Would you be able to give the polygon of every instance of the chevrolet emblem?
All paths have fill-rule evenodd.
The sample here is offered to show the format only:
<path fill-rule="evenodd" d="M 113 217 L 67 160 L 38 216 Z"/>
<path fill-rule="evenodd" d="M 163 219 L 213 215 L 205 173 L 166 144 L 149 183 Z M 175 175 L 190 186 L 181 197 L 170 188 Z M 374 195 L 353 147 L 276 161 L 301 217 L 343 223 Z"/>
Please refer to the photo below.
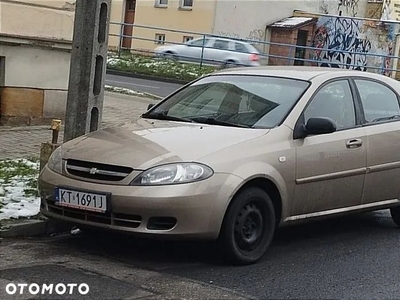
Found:
<path fill-rule="evenodd" d="M 91 168 L 89 172 L 91 172 L 89 173 L 93 175 L 97 173 L 98 173 L 98 172 L 97 168 Z"/>

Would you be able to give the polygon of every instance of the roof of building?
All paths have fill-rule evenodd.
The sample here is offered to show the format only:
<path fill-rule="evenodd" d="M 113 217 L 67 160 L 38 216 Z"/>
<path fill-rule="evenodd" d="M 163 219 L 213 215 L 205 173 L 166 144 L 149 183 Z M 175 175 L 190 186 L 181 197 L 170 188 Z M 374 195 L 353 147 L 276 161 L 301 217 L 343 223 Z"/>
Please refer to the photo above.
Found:
<path fill-rule="evenodd" d="M 288 17 L 279 21 L 273 23 L 268 26 L 270 28 L 290 29 L 294 29 L 311 24 L 317 22 L 317 18 L 309 17 L 295 17 L 291 16 L 293 17 Z"/>
<path fill-rule="evenodd" d="M 15 34 L 0 33 L 0 45 L 21 46 L 29 46 L 45 48 L 56 49 L 70 51 L 72 47 L 72 41 L 62 39 L 48 38 L 31 36 L 13 35 Z"/>

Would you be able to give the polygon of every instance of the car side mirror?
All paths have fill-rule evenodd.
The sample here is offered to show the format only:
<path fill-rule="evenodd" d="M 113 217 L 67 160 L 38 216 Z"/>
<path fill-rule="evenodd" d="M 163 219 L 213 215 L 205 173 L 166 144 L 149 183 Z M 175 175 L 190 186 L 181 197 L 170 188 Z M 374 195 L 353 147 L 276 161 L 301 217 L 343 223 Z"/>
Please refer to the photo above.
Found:
<path fill-rule="evenodd" d="M 335 123 L 332 119 L 328 118 L 325 118 L 320 117 L 316 118 L 310 118 L 304 126 L 303 131 L 306 136 L 309 135 L 323 134 L 327 134 L 335 132 L 337 128 Z"/>
<path fill-rule="evenodd" d="M 325 118 L 320 117 L 316 118 L 310 118 L 305 125 L 303 124 L 296 127 L 294 134 L 294 139 L 301 139 L 307 137 L 308 135 L 312 135 L 327 134 L 335 132 L 337 129 L 335 122 L 331 119 L 329 118 Z"/>
<path fill-rule="evenodd" d="M 147 110 L 149 110 L 156 104 L 149 104 L 147 108 Z"/>

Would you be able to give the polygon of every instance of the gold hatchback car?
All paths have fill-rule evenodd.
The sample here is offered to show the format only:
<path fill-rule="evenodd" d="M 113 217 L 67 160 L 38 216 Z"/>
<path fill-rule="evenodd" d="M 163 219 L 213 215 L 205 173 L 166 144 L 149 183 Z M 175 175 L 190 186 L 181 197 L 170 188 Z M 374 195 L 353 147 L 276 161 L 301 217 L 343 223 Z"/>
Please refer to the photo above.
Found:
<path fill-rule="evenodd" d="M 305 220 L 371 210 L 390 209 L 394 222 L 400 226 L 400 107 L 399 103 L 400 83 L 382 75 L 348 70 L 307 67 L 255 67 L 224 70 L 201 78 L 183 87 L 148 109 L 137 121 L 122 126 L 102 129 L 62 144 L 53 154 L 40 175 L 41 211 L 47 217 L 80 226 L 111 230 L 158 238 L 218 240 L 225 257 L 233 264 L 248 264 L 256 262 L 263 256 L 271 242 L 277 227 Z"/>

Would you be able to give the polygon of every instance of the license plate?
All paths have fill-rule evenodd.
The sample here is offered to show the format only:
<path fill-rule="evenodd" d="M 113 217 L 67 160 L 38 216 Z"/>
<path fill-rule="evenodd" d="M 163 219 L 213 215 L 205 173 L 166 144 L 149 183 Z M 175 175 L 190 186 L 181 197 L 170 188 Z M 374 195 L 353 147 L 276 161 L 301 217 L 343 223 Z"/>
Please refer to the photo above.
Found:
<path fill-rule="evenodd" d="M 78 191 L 60 188 L 56 188 L 55 193 L 56 205 L 85 210 L 97 212 L 107 212 L 107 194 L 101 194 L 89 192 Z"/>

